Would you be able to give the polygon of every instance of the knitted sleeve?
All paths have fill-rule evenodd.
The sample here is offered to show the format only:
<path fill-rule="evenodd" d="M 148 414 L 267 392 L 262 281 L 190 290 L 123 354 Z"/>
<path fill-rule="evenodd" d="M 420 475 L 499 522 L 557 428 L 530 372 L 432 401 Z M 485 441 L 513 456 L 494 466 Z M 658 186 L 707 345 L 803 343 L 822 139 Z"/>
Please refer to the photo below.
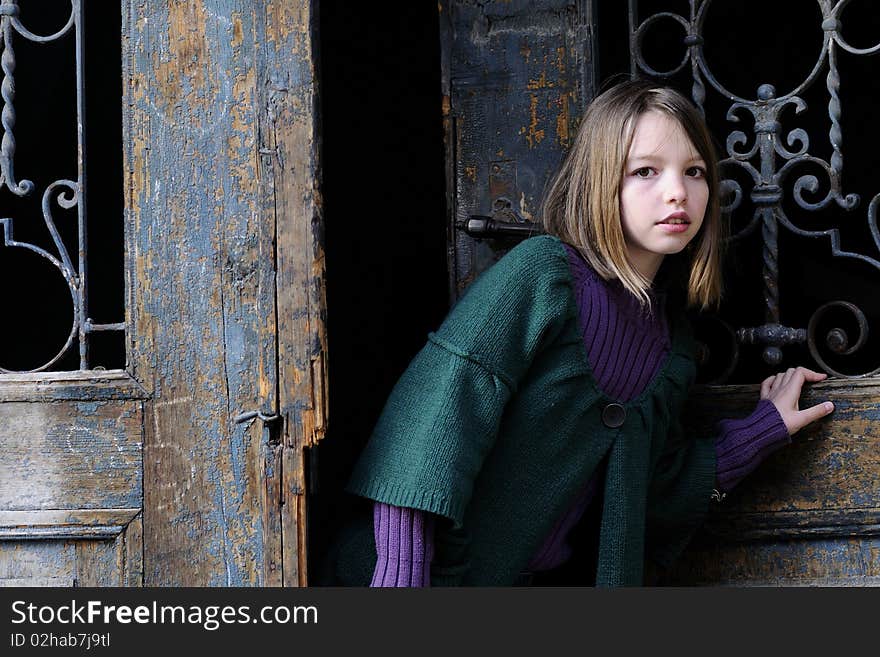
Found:
<path fill-rule="evenodd" d="M 668 567 L 684 549 L 706 514 L 711 493 L 716 481 L 722 490 L 727 492 L 759 465 L 768 454 L 791 441 L 788 432 L 774 404 L 768 400 L 761 400 L 752 414 L 745 418 L 724 420 L 719 423 L 719 436 L 712 438 L 699 438 L 690 442 L 683 441 L 681 425 L 674 421 L 668 442 L 669 448 L 661 458 L 651 483 L 648 505 L 648 528 L 646 548 L 650 558 L 663 567 Z"/>
<path fill-rule="evenodd" d="M 721 491 L 728 492 L 747 475 L 756 469 L 759 464 L 771 453 L 791 442 L 788 431 L 775 405 L 769 400 L 763 399 L 758 404 L 754 412 L 746 418 L 725 420 L 719 423 L 720 433 L 716 441 L 717 469 L 717 480 Z"/>
<path fill-rule="evenodd" d="M 374 503 L 374 530 L 377 559 L 370 587 L 430 587 L 430 567 L 433 551 L 434 532 L 432 516 L 418 510 Z"/>
<path fill-rule="evenodd" d="M 417 509 L 450 518 L 455 523 L 461 523 L 478 474 L 496 439 L 504 408 L 537 353 L 562 332 L 564 325 L 576 316 L 566 253 L 558 239 L 545 236 L 524 240 L 476 280 L 409 365 L 392 391 L 370 438 L 355 467 L 347 489 L 355 494 L 386 504 Z"/>

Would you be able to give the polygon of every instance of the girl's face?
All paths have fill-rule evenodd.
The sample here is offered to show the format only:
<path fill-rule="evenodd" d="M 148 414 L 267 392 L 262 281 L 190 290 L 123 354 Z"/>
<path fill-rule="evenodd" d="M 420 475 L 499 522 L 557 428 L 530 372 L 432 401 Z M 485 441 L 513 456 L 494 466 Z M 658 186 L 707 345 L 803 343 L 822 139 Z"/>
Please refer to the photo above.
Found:
<path fill-rule="evenodd" d="M 660 111 L 648 111 L 637 119 L 620 189 L 620 214 L 629 258 L 635 268 L 649 280 L 653 279 L 665 255 L 680 252 L 698 232 L 702 224 L 708 201 L 709 193 L 706 177 L 706 164 L 678 123 Z"/>

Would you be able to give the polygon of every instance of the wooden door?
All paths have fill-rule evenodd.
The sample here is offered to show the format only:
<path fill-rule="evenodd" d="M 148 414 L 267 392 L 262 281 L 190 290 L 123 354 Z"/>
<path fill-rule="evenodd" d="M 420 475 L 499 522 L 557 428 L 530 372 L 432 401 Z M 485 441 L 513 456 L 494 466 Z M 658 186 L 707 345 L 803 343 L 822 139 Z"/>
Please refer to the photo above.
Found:
<path fill-rule="evenodd" d="M 196 586 L 305 585 L 305 450 L 322 437 L 326 425 L 325 318 L 313 40 L 314 2 L 209 0 L 196 3 L 169 1 L 122 3 L 123 138 L 126 307 L 125 311 L 126 367 L 115 371 L 81 370 L 0 375 L 0 576 L 6 584 Z"/>
<path fill-rule="evenodd" d="M 451 296 L 454 301 L 476 275 L 498 259 L 538 218 L 538 208 L 548 177 L 571 143 L 581 111 L 593 96 L 595 64 L 592 45 L 593 7 L 588 0 L 542 0 L 534 2 L 440 2 L 440 13 L 447 164 L 447 195 L 450 214 L 448 239 Z M 472 215 L 490 218 L 495 222 L 488 230 L 481 224 L 467 226 Z"/>
<path fill-rule="evenodd" d="M 566 1 L 469 3 L 441 2 L 444 85 L 447 96 L 447 161 L 451 294 L 453 301 L 476 276 L 533 229 L 544 185 L 568 145 L 582 111 L 599 87 L 599 56 L 603 57 L 602 83 L 616 73 L 658 78 L 677 87 L 728 124 L 710 123 L 729 167 L 752 157 L 744 155 L 754 145 L 755 183 L 738 181 L 741 203 L 731 216 L 735 232 L 750 224 L 751 251 L 737 251 L 733 268 L 747 270 L 757 262 L 756 277 L 727 278 L 728 299 L 755 301 L 760 325 L 762 300 L 770 304 L 765 329 L 736 326 L 713 344 L 707 317 L 697 337 L 716 360 L 721 352 L 741 364 L 766 355 L 772 362 L 751 368 L 749 383 L 727 380 L 711 358 L 701 364 L 702 383 L 695 389 L 686 422 L 694 432 L 714 431 L 714 419 L 748 415 L 759 395 L 756 382 L 779 367 L 801 364 L 828 371 L 835 379 L 813 387 L 801 400 L 805 405 L 832 398 L 837 408 L 835 415 L 795 436 L 794 444 L 773 455 L 720 506 L 713 508 L 706 526 L 665 584 L 877 584 L 880 571 L 877 435 L 877 350 L 862 344 L 879 312 L 871 298 L 880 269 L 880 244 L 875 233 L 836 232 L 836 245 L 809 215 L 821 201 L 839 214 L 823 219 L 823 230 L 876 219 L 876 183 L 866 179 L 860 219 L 840 215 L 854 206 L 840 186 L 843 173 L 841 78 L 850 74 L 850 96 L 877 97 L 864 89 L 873 76 L 844 71 L 842 62 L 872 55 L 878 47 L 857 49 L 845 43 L 840 21 L 845 18 L 863 44 L 879 41 L 870 13 L 844 15 L 845 2 L 817 1 L 797 19 L 810 24 L 790 37 L 806 54 L 770 52 L 782 42 L 776 36 L 795 25 L 783 7 L 771 13 L 759 2 L 733 3 L 641 1 L 603 3 Z M 767 71 L 804 69 L 819 93 L 815 111 L 821 120 L 802 129 L 807 103 L 798 99 L 781 102 L 762 75 Z M 716 88 L 708 68 L 739 77 L 737 91 L 756 101 L 743 103 Z M 761 22 L 762 39 L 732 38 L 729 50 L 709 46 L 713 36 L 729 34 L 735 25 L 750 35 Z M 779 265 L 784 264 L 782 279 L 802 297 L 779 310 Z M 848 144 L 864 141 L 871 110 L 847 134 Z M 785 177 L 790 169 L 810 158 L 817 169 Z M 852 354 L 847 370 L 842 373 L 827 365 Z M 754 308 L 744 304 L 736 321 L 754 316 Z"/>

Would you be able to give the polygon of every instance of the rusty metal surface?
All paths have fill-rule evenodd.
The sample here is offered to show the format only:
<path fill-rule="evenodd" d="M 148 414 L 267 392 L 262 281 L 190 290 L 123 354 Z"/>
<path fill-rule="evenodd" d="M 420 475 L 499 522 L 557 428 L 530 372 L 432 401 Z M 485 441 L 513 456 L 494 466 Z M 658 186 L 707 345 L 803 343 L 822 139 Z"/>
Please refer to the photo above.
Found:
<path fill-rule="evenodd" d="M 473 2 L 444 0 L 440 2 L 448 197 L 450 212 L 450 255 L 451 295 L 453 302 L 475 276 L 498 259 L 512 245 L 510 240 L 476 240 L 453 227 L 466 224 L 470 214 L 531 221 L 536 217 L 546 181 L 568 147 L 576 129 L 577 118 L 594 92 L 591 30 L 592 4 L 585 0 L 542 0 L 538 2 Z"/>
<path fill-rule="evenodd" d="M 145 446 L 144 578 L 147 585 L 277 585 L 285 582 L 283 558 L 292 558 L 290 578 L 299 583 L 297 533 L 304 531 L 304 517 L 290 498 L 303 494 L 302 449 L 320 437 L 326 424 L 323 323 L 323 290 L 311 41 L 311 2 L 207 0 L 190 3 L 137 1 L 126 4 L 124 23 L 127 115 L 125 119 L 129 314 L 131 363 L 134 375 L 154 398 L 146 409 Z M 236 424 L 235 417 L 253 410 L 285 420 L 279 430 L 254 419 Z"/>

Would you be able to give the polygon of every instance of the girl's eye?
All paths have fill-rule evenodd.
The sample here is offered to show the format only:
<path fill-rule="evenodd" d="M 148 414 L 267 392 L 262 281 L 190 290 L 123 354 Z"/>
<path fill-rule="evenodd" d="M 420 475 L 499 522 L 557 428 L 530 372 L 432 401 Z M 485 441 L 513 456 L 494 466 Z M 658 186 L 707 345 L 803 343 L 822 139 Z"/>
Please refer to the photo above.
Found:
<path fill-rule="evenodd" d="M 685 172 L 687 176 L 700 178 L 705 177 L 706 171 L 703 167 L 697 166 L 693 166 L 688 168 Z"/>
<path fill-rule="evenodd" d="M 643 168 L 636 169 L 633 173 L 634 176 L 641 177 L 648 177 L 652 175 L 655 171 L 650 167 L 641 167 Z"/>

